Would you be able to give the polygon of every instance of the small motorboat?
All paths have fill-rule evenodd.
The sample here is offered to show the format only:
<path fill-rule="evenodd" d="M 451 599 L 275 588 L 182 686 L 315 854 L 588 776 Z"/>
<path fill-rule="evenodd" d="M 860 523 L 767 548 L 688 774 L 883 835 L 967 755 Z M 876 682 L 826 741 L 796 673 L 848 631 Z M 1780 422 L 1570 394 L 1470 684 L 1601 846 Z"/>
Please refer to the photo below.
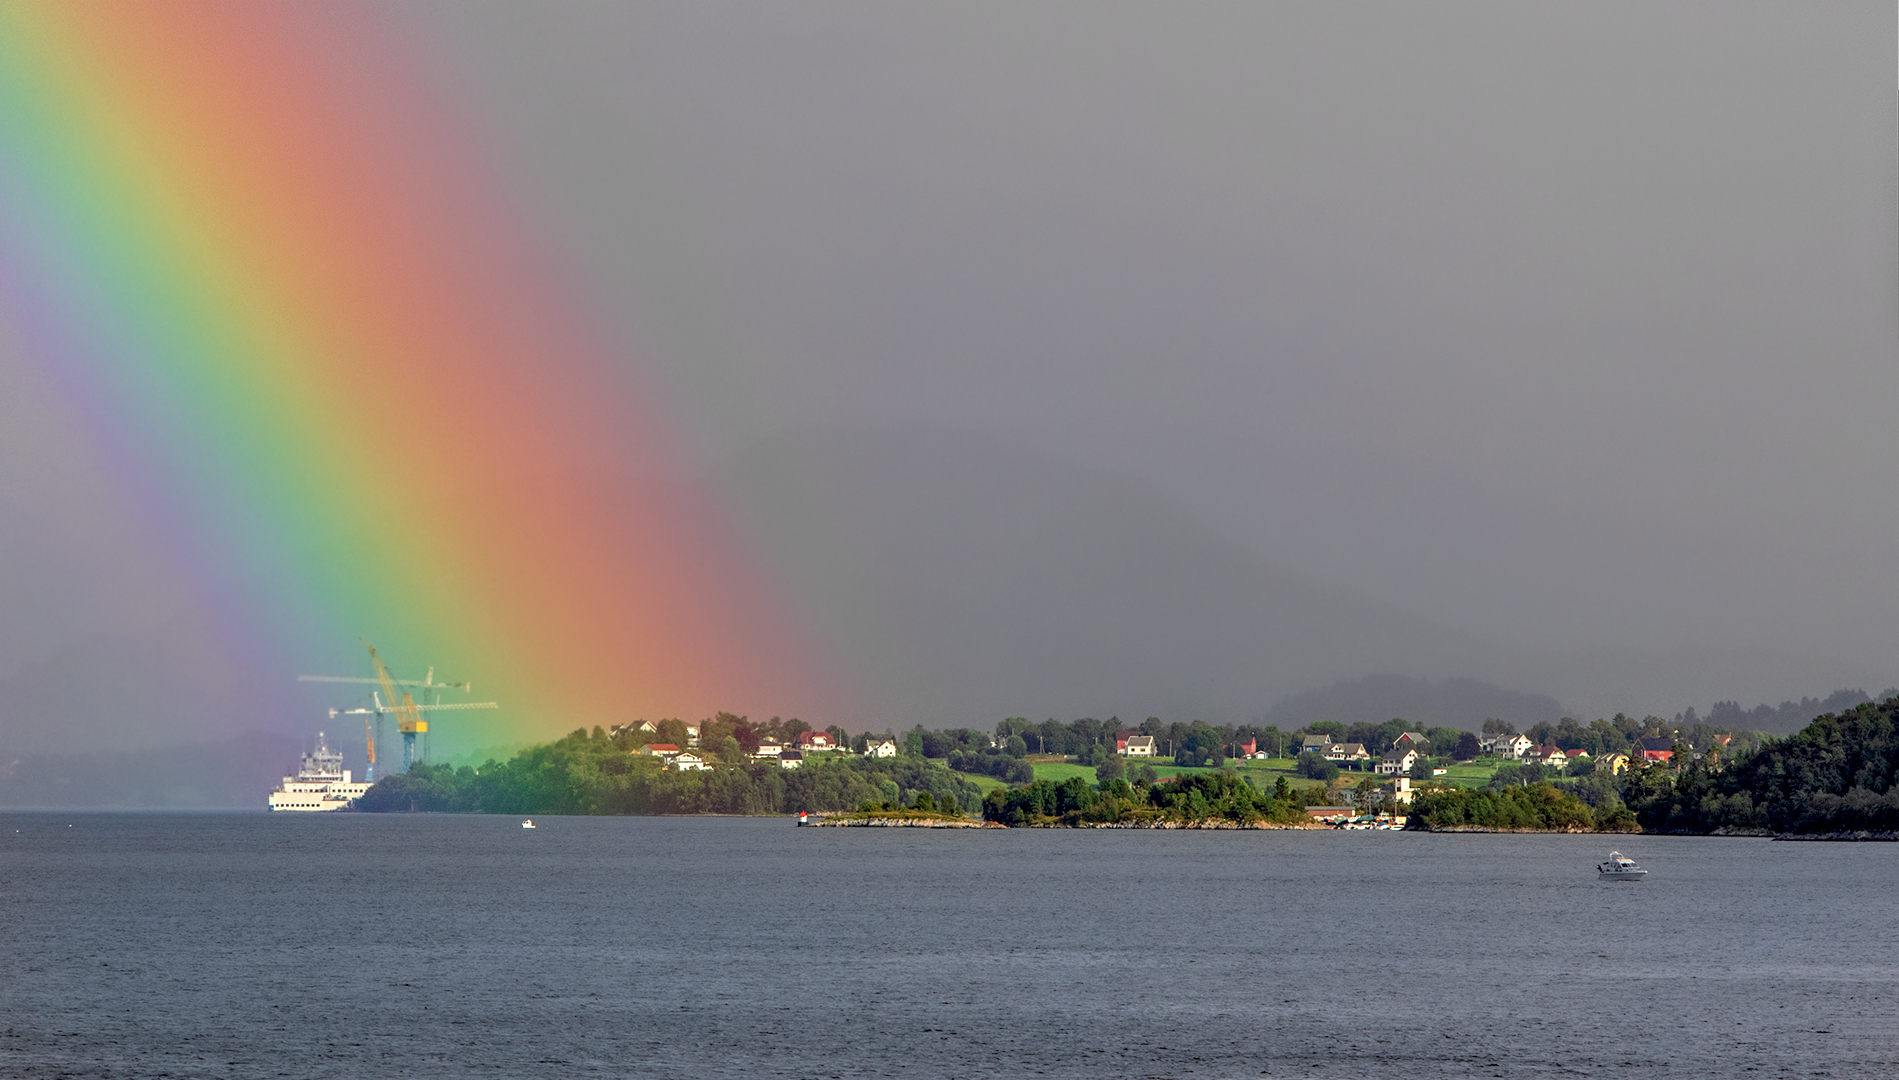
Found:
<path fill-rule="evenodd" d="M 1604 880 L 1617 880 L 1640 881 L 1648 872 L 1641 868 L 1631 859 L 1618 852 L 1612 852 L 1610 858 L 1597 866 L 1599 877 Z"/>
<path fill-rule="evenodd" d="M 532 829 L 537 828 L 530 818 L 522 821 L 521 826 L 524 829 Z"/>

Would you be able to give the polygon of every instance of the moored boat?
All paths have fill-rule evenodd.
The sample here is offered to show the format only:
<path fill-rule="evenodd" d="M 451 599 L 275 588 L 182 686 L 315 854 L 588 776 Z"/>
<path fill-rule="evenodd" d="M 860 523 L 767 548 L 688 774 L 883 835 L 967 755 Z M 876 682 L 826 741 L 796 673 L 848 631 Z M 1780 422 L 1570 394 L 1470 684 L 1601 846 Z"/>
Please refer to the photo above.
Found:
<path fill-rule="evenodd" d="M 269 795 L 266 806 L 272 811 L 337 811 L 347 809 L 353 801 L 369 789 L 370 783 L 353 781 L 350 771 L 342 768 L 343 754 L 328 748 L 323 734 L 319 731 L 314 752 L 302 754 L 298 775 L 284 778 L 278 789 Z"/>
<path fill-rule="evenodd" d="M 1606 880 L 1623 880 L 1640 881 L 1648 872 L 1641 868 L 1631 859 L 1616 851 L 1612 851 L 1610 858 L 1598 865 L 1599 878 Z"/>

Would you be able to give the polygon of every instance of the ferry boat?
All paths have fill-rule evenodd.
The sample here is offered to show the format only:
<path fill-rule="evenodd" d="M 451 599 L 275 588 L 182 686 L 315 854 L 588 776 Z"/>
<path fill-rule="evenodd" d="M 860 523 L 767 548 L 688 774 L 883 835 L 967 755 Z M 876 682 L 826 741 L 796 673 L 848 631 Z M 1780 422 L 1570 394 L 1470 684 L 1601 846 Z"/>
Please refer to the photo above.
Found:
<path fill-rule="evenodd" d="M 342 753 L 328 749 L 324 734 L 319 731 L 314 751 L 302 754 L 298 774 L 294 777 L 284 777 L 278 789 L 269 795 L 268 804 L 269 811 L 332 811 L 345 809 L 372 786 L 367 782 L 353 782 L 350 771 L 342 768 Z"/>
<path fill-rule="evenodd" d="M 1641 868 L 1631 859 L 1618 852 L 1612 852 L 1609 860 L 1599 864 L 1597 868 L 1601 879 L 1608 880 L 1621 880 L 1640 881 L 1648 872 Z"/>

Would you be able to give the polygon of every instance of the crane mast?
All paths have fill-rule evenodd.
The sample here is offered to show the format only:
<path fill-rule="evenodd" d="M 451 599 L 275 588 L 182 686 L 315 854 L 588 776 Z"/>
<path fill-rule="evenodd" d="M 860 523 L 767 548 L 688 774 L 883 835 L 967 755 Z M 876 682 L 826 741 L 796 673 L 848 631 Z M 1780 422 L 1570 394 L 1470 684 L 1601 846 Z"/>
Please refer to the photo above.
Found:
<path fill-rule="evenodd" d="M 403 768 L 405 772 L 412 766 L 414 759 L 414 746 L 416 735 L 428 731 L 427 722 L 423 720 L 410 694 L 405 690 L 398 691 L 394 681 L 374 647 L 365 640 L 363 643 L 367 649 L 383 692 L 387 697 L 398 720 L 398 728 L 403 740 Z"/>

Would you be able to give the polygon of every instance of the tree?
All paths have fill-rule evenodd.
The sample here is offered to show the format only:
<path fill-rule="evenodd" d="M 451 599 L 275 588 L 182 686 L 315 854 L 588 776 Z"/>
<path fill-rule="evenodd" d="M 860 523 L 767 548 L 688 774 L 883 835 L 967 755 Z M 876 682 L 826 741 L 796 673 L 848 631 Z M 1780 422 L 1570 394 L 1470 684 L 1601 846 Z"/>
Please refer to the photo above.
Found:
<path fill-rule="evenodd" d="M 1458 738 L 1452 751 L 1452 755 L 1455 759 L 1466 761 L 1476 758 L 1481 752 L 1480 740 L 1476 734 L 1468 731 L 1462 733 Z"/>
<path fill-rule="evenodd" d="M 1111 752 L 1102 757 L 1096 767 L 1097 781 L 1105 787 L 1111 783 L 1124 777 L 1126 770 L 1125 760 L 1119 755 Z"/>
<path fill-rule="evenodd" d="M 913 809 L 928 811 L 934 811 L 936 807 L 936 801 L 934 796 L 929 790 L 921 790 L 916 793 L 913 803 Z"/>
<path fill-rule="evenodd" d="M 740 764 L 746 759 L 746 753 L 737 739 L 732 736 L 728 735 L 719 740 L 717 751 L 719 759 L 727 764 Z"/>
<path fill-rule="evenodd" d="M 1327 760 L 1315 752 L 1308 751 L 1301 754 L 1297 760 L 1296 765 L 1300 775 L 1306 778 L 1330 782 L 1338 776 L 1339 769 L 1336 763 Z"/>
<path fill-rule="evenodd" d="M 1482 731 L 1485 736 L 1513 736 L 1517 734 L 1517 730 L 1513 724 L 1496 718 L 1487 718 L 1483 724 Z"/>
<path fill-rule="evenodd" d="M 1197 723 L 1190 726 L 1182 738 L 1174 756 L 1176 765 L 1218 767 L 1224 764 L 1224 742 L 1223 733 L 1203 723 Z"/>

